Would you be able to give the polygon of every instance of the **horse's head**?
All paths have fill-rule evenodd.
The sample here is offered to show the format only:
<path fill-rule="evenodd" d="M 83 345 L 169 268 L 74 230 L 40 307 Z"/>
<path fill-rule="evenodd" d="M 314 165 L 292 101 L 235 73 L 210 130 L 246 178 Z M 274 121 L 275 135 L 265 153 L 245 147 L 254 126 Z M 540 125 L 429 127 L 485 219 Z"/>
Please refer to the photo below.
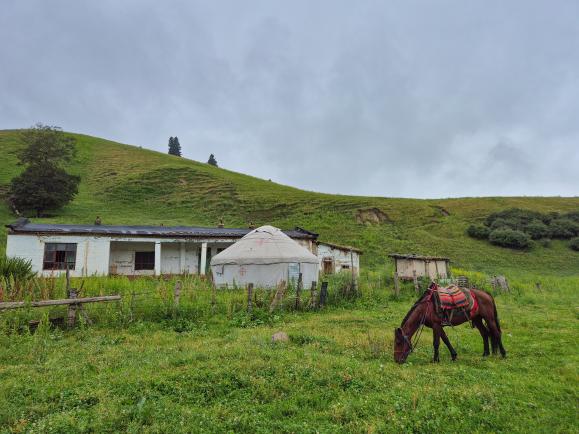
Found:
<path fill-rule="evenodd" d="M 402 328 L 395 328 L 394 345 L 394 359 L 396 362 L 401 364 L 405 362 L 412 349 L 412 346 L 409 338 L 403 332 Z"/>

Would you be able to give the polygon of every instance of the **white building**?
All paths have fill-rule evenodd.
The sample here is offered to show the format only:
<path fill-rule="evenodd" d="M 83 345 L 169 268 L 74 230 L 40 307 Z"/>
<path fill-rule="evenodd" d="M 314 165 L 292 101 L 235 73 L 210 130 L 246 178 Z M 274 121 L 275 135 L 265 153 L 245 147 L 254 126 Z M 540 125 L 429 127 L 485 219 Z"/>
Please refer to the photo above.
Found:
<path fill-rule="evenodd" d="M 318 257 L 277 228 L 270 226 L 263 226 L 250 232 L 235 243 L 211 259 L 211 267 L 215 285 L 219 287 L 225 287 L 244 286 L 251 283 L 260 288 L 273 288 L 282 283 L 296 285 L 301 274 L 303 288 L 308 289 L 317 284 L 319 273 L 319 261 Z"/>
<path fill-rule="evenodd" d="M 362 252 L 361 250 L 353 247 L 339 245 L 331 243 L 318 241 L 317 255 L 320 260 L 320 271 L 326 274 L 332 274 L 344 271 L 350 272 L 353 268 L 355 275 L 359 276 L 360 270 L 360 256 Z"/>
<path fill-rule="evenodd" d="M 68 267 L 72 276 L 105 275 L 113 274 L 134 276 L 170 274 L 206 274 L 209 269 L 210 259 L 251 231 L 251 229 L 243 229 L 194 227 L 133 226 L 46 224 L 31 223 L 26 219 L 19 219 L 15 224 L 7 225 L 8 230 L 6 253 L 8 257 L 20 257 L 31 261 L 34 272 L 47 276 L 53 276 L 62 273 Z M 315 254 L 317 234 L 296 227 L 296 230 L 284 231 L 287 235 Z"/>

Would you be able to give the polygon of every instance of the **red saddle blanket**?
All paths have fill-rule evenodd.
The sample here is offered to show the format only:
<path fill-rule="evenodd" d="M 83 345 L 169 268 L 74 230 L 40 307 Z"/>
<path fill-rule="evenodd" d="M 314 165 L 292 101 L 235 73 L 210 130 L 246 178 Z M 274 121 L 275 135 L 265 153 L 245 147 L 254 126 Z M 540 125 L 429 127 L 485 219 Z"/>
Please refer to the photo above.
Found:
<path fill-rule="evenodd" d="M 471 311 L 474 306 L 474 301 L 470 290 L 453 285 L 446 287 L 437 287 L 435 290 L 438 300 L 439 308 L 443 310 L 464 309 Z"/>

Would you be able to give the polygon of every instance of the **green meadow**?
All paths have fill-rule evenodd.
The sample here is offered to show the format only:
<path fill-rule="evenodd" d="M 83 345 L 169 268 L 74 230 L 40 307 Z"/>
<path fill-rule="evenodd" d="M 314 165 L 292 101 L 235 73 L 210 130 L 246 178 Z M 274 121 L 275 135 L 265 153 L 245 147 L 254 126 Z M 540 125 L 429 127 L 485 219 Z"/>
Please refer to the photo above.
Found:
<path fill-rule="evenodd" d="M 87 279 L 85 294 L 97 294 L 102 284 L 124 295 L 122 303 L 86 307 L 94 325 L 81 324 L 71 331 L 48 327 L 45 319 L 33 335 L 17 325 L 32 317 L 39 318 L 39 308 L 4 314 L 0 336 L 0 425 L 5 432 L 132 432 L 136 433 L 193 432 L 322 432 L 421 433 L 444 432 L 577 432 L 579 354 L 576 297 L 578 277 L 543 278 L 537 290 L 536 279 L 511 280 L 512 292 L 495 294 L 508 358 L 482 357 L 482 342 L 478 332 L 465 325 L 447 331 L 460 356 L 455 363 L 443 347 L 440 364 L 432 364 L 432 334 L 426 329 L 408 363 L 398 366 L 392 359 L 393 332 L 416 296 L 411 286 L 404 287 L 399 298 L 393 297 L 390 282 L 374 274 L 361 277 L 361 297 L 348 301 L 335 296 L 340 282 L 330 281 L 330 305 L 318 311 L 292 309 L 294 298 L 290 294 L 284 306 L 270 314 L 267 308 L 271 295 L 258 293 L 251 315 L 246 310 L 244 290 L 233 290 L 217 294 L 217 304 L 211 305 L 211 290 L 196 280 L 185 281 L 178 310 L 171 306 L 172 281 L 145 279 L 131 282 L 123 278 Z M 271 343 L 271 335 L 284 330 L 289 336 L 289 342 Z M 475 281 L 487 277 L 480 274 L 468 275 Z M 64 282 L 58 281 L 53 291 L 62 290 Z M 59 308 L 52 308 L 51 316 L 59 314 Z"/>
<path fill-rule="evenodd" d="M 348 276 L 330 278 L 328 305 L 319 310 L 308 308 L 309 292 L 302 293 L 300 309 L 296 309 L 295 292 L 290 291 L 279 308 L 270 313 L 271 292 L 256 289 L 251 312 L 247 312 L 247 294 L 241 289 L 213 292 L 208 283 L 186 275 L 178 308 L 173 303 L 174 280 L 89 277 L 72 282 L 85 295 L 121 294 L 122 301 L 86 306 L 91 325 L 82 320 L 71 330 L 49 325 L 49 319 L 65 315 L 65 308 L 28 308 L 0 313 L 0 432 L 64 433 L 91 432 L 178 433 L 182 432 L 393 433 L 471 432 L 578 433 L 579 375 L 578 319 L 579 255 L 560 240 L 545 246 L 537 242 L 527 251 L 505 249 L 465 236 L 465 229 L 495 211 L 515 207 L 546 212 L 566 212 L 579 210 L 579 198 L 468 198 L 429 200 L 343 196 L 308 192 L 200 163 L 84 135 L 77 135 L 78 155 L 68 169 L 82 177 L 79 195 L 64 209 L 34 222 L 91 223 L 98 214 L 105 224 L 215 225 L 222 217 L 226 226 L 244 227 L 250 222 L 288 228 L 299 226 L 320 233 L 320 239 L 363 248 L 359 298 L 346 298 L 342 291 Z M 489 276 L 504 273 L 510 281 L 510 293 L 494 292 L 508 358 L 482 357 L 482 341 L 478 332 L 465 325 L 446 331 L 459 354 L 455 363 L 442 345 L 440 364 L 432 364 L 432 334 L 425 330 L 416 350 L 402 366 L 392 360 L 393 332 L 417 296 L 412 285 L 405 284 L 399 297 L 393 296 L 392 265 L 386 256 L 394 251 L 450 256 L 456 274 L 466 274 L 476 286 L 491 291 Z M 64 297 L 66 284 L 62 278 L 27 282 L 0 281 L 3 299 L 33 300 Z M 5 199 L 9 180 L 23 169 L 15 163 L 19 144 L 17 131 L 0 131 L 0 196 Z M 4 225 L 16 219 L 2 200 L 0 204 L 0 222 Z M 271 335 L 279 330 L 289 334 L 289 342 L 271 343 Z M 0 230 L 0 254 L 4 253 L 6 231 Z M 31 333 L 27 322 L 40 319 L 39 327 Z"/>

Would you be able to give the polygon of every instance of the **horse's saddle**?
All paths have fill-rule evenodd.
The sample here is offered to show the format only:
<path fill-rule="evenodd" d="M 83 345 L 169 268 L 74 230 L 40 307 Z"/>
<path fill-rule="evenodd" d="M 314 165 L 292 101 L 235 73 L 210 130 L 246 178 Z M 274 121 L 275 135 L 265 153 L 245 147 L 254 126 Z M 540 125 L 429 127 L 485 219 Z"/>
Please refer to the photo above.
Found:
<path fill-rule="evenodd" d="M 451 285 L 447 287 L 442 287 L 436 286 L 433 291 L 436 310 L 440 317 L 450 322 L 452 318 L 454 311 L 458 310 L 465 313 L 472 311 L 475 306 L 475 301 L 469 289 L 459 287 L 455 285 Z"/>

